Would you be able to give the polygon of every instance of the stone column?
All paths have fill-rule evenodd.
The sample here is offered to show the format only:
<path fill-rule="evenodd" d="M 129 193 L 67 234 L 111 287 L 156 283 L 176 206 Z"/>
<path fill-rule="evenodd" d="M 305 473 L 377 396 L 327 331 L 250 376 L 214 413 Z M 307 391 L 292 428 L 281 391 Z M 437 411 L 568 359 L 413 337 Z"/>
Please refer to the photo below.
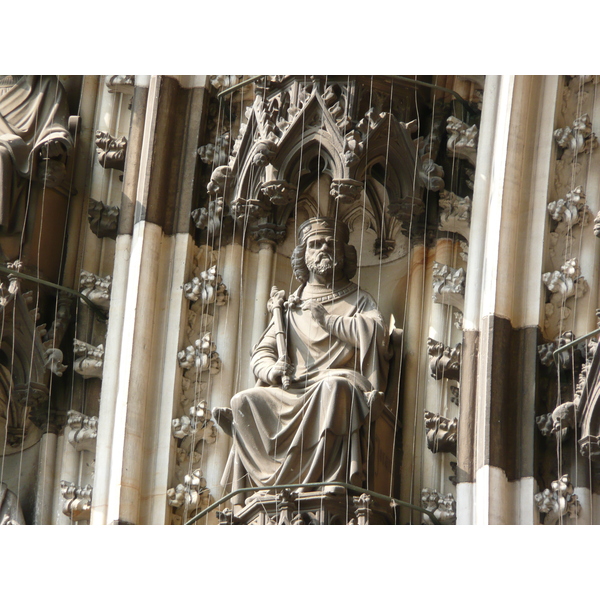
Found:
<path fill-rule="evenodd" d="M 36 479 L 36 495 L 34 515 L 34 523 L 38 525 L 48 525 L 52 524 L 52 515 L 54 472 L 56 457 L 57 435 L 56 431 L 47 431 L 42 436 L 40 443 L 40 451 L 38 467 Z"/>
<path fill-rule="evenodd" d="M 537 359 L 537 343 L 542 295 L 541 287 L 530 284 L 541 276 L 546 203 L 542 190 L 548 183 L 548 143 L 552 137 L 556 84 L 542 77 L 490 77 L 486 80 L 474 192 L 464 314 L 464 344 L 460 402 L 457 504 L 459 524 L 502 524 L 532 522 L 534 459 L 534 411 Z M 545 119 L 540 119 L 540 110 L 545 111 Z"/>

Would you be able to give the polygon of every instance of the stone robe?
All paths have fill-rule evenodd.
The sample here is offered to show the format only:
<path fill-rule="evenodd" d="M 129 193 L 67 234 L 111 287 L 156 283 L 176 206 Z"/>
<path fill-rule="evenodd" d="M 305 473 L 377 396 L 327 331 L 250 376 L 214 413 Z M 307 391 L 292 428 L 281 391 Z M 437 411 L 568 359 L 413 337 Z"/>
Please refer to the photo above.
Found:
<path fill-rule="evenodd" d="M 276 386 L 264 387 L 268 371 L 278 358 L 273 320 L 253 352 L 252 368 L 259 381 L 256 387 L 236 394 L 232 401 L 234 443 L 223 483 L 232 483 L 233 489 L 241 487 L 244 474 L 249 476 L 251 485 L 271 485 L 333 481 L 342 481 L 361 486 L 365 478 L 364 464 L 367 458 L 366 426 L 375 415 L 371 410 L 371 401 L 380 402 L 387 378 L 388 357 L 388 334 L 373 298 L 351 282 L 337 293 L 337 297 L 329 300 L 318 296 L 323 290 L 307 284 L 302 295 L 303 300 L 312 298 L 321 302 L 328 312 L 327 325 L 331 334 L 319 326 L 308 311 L 296 308 L 287 311 L 288 318 L 287 347 L 289 358 L 295 369 L 288 391 Z"/>
<path fill-rule="evenodd" d="M 67 151 L 73 144 L 72 138 L 67 128 L 68 124 L 69 112 L 64 89 L 56 76 L 23 76 L 0 97 L 0 148 L 8 152 L 16 175 L 26 179 L 35 178 L 38 161 L 37 153 L 43 144 L 55 140 L 61 142 Z M 12 198 L 0 198 L 0 224 L 11 231 L 19 228 L 18 218 L 15 214 L 19 200 L 19 189 L 15 189 L 19 183 L 18 176 L 13 185 Z"/>

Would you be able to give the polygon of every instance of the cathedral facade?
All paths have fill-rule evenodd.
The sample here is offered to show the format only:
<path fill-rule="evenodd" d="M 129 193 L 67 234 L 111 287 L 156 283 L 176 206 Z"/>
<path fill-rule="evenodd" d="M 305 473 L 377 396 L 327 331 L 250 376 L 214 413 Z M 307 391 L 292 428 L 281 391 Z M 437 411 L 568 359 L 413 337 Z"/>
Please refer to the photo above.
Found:
<path fill-rule="evenodd" d="M 597 76 L 111 76 L 5 76 L 0 82 L 0 267 L 2 316 L 0 358 L 0 520 L 4 524 L 429 524 L 598 524 L 600 429 L 598 329 L 600 206 Z"/>

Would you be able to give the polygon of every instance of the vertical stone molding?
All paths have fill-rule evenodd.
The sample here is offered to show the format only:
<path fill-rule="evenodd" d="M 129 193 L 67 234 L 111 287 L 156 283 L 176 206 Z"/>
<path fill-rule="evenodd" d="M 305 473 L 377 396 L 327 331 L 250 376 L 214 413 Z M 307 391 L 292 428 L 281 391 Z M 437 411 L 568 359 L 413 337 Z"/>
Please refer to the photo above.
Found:
<path fill-rule="evenodd" d="M 565 518 L 576 518 L 580 511 L 581 507 L 568 474 L 564 474 L 556 481 L 551 482 L 551 488 L 535 495 L 535 502 L 539 512 L 545 515 L 544 521 L 544 525 L 553 525 L 559 523 Z"/>

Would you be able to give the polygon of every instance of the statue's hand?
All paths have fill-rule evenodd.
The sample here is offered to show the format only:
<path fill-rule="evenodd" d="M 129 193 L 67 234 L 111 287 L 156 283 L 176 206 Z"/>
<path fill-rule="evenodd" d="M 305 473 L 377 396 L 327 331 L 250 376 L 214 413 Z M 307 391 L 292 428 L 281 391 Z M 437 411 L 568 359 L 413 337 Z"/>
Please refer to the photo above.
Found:
<path fill-rule="evenodd" d="M 269 384 L 274 385 L 281 383 L 283 376 L 291 376 L 294 370 L 294 366 L 282 359 L 279 359 L 271 368 L 267 376 Z"/>
<path fill-rule="evenodd" d="M 326 318 L 329 314 L 322 304 L 314 300 L 308 300 L 303 303 L 302 308 L 304 310 L 310 310 L 311 314 L 313 318 L 322 328 L 327 330 L 326 323 Z"/>

